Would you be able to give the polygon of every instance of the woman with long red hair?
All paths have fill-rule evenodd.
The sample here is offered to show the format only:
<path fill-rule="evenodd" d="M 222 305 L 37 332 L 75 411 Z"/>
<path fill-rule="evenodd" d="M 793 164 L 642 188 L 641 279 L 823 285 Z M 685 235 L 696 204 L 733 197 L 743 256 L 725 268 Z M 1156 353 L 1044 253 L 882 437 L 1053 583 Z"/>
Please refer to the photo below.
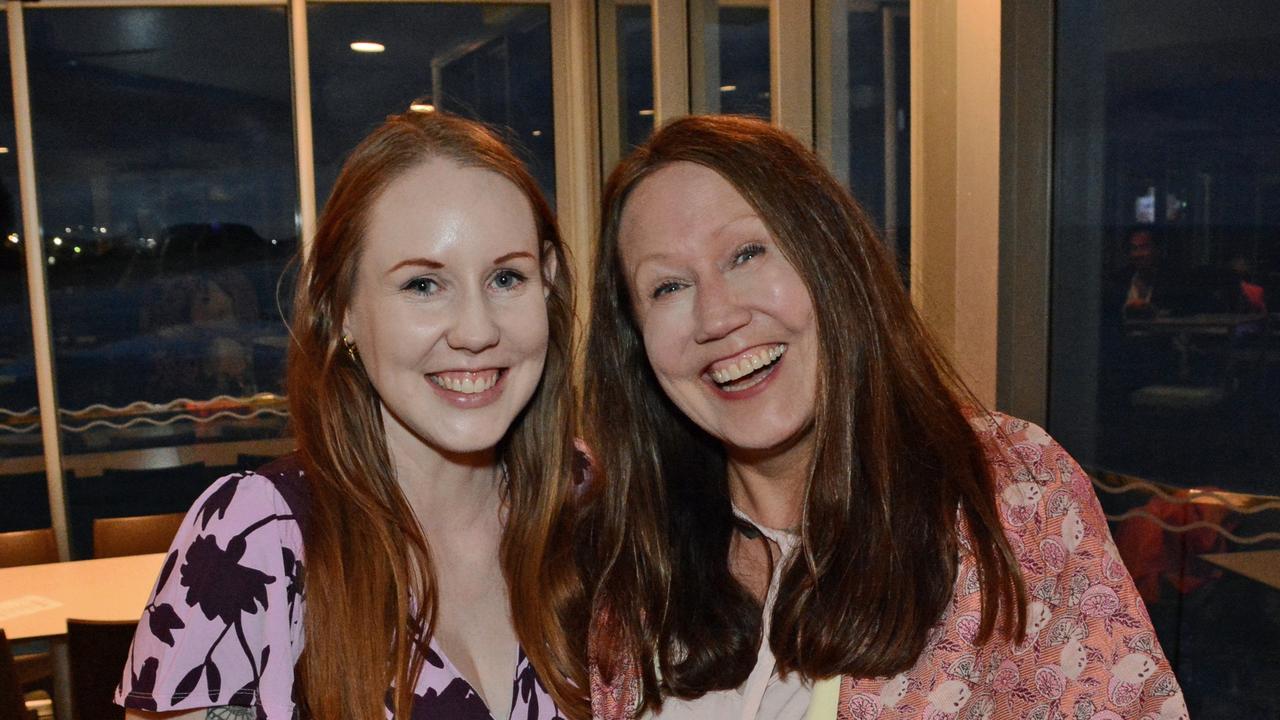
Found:
<path fill-rule="evenodd" d="M 581 594 L 570 553 L 567 500 L 572 492 L 574 405 L 570 375 L 572 310 L 568 260 L 551 212 L 528 171 L 496 135 L 477 123 L 447 115 L 410 112 L 389 118 L 352 152 L 336 182 L 297 280 L 288 374 L 289 404 L 298 451 L 261 469 L 224 477 L 198 500 L 179 531 L 137 633 L 117 701 L 139 718 L 166 711 L 187 711 L 191 717 L 472 719 L 582 717 L 586 712 L 583 614 L 570 606 Z"/>
<path fill-rule="evenodd" d="M 1032 424 L 982 410 L 932 343 L 903 288 L 891 258 L 862 210 L 809 150 L 766 122 L 744 118 L 703 116 L 678 119 L 657 132 L 614 170 L 606 189 L 585 362 L 585 423 L 598 471 L 587 525 L 593 534 L 596 620 L 591 628 L 593 705 L 597 718 L 743 718 L 1106 719 L 1184 716 L 1181 693 L 1113 543 L 1088 478 L 1060 446 Z"/>

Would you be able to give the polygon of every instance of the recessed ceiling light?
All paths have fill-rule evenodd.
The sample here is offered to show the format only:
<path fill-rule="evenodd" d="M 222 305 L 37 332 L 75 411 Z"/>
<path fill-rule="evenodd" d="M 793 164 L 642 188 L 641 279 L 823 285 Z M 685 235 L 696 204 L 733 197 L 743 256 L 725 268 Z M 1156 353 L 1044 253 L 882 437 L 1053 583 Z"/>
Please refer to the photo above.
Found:
<path fill-rule="evenodd" d="M 414 103 L 410 105 L 409 109 L 414 112 L 425 113 L 433 113 L 436 109 L 433 104 L 419 103 Z"/>
<path fill-rule="evenodd" d="M 356 52 L 367 53 L 380 53 L 385 51 L 385 46 L 380 43 L 369 41 L 357 41 L 350 44 L 351 49 Z"/>

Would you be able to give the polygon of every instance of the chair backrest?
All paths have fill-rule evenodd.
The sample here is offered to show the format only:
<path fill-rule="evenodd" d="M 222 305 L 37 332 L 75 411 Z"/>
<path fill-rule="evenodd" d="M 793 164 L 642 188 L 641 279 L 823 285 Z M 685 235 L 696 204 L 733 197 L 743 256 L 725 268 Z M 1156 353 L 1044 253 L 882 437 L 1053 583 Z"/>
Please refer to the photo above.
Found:
<path fill-rule="evenodd" d="M 95 519 L 93 525 L 94 557 L 101 558 L 164 552 L 168 549 L 184 517 L 183 513 Z"/>
<path fill-rule="evenodd" d="M 0 567 L 10 567 L 58 562 L 59 560 L 55 537 L 52 528 L 43 528 L 39 529 L 0 533 Z"/>
<path fill-rule="evenodd" d="M 124 718 L 124 710 L 113 703 L 115 690 L 121 679 L 137 624 L 135 621 L 117 622 L 67 619 L 67 637 L 73 717 L 77 720 L 111 720 Z"/>
<path fill-rule="evenodd" d="M 3 629 L 0 629 L 0 720 L 26 720 L 29 716 L 26 709 L 22 691 L 18 679 L 12 652 Z"/>

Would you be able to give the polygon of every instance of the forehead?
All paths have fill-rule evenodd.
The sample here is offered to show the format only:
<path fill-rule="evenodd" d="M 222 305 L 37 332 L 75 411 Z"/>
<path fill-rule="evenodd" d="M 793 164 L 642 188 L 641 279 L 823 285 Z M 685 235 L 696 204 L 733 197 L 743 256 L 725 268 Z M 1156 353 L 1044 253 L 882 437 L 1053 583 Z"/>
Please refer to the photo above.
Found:
<path fill-rule="evenodd" d="M 391 181 L 370 208 L 364 251 L 371 257 L 417 253 L 434 255 L 475 251 L 488 256 L 494 251 L 531 250 L 537 247 L 536 228 L 531 202 L 512 181 L 492 170 L 463 166 L 448 158 L 432 158 L 409 169 Z"/>
<path fill-rule="evenodd" d="M 621 251 L 625 259 L 634 256 L 641 250 L 661 245 L 699 240 L 715 233 L 732 221 L 757 215 L 752 207 L 733 185 L 712 169 L 692 162 L 676 162 L 658 169 L 641 181 L 631 193 L 623 208 L 619 228 Z"/>

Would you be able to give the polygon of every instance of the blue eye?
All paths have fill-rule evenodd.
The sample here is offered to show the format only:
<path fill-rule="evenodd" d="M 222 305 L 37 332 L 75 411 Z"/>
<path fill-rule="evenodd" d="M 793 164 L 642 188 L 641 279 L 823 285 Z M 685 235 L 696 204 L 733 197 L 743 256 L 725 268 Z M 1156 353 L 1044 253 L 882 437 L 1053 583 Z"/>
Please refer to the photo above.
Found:
<path fill-rule="evenodd" d="M 657 299 L 663 296 L 677 291 L 681 288 L 681 284 L 675 281 L 667 281 L 656 286 L 652 292 L 651 297 Z"/>
<path fill-rule="evenodd" d="M 741 265 L 752 259 L 765 253 L 765 247 L 758 243 L 751 243 L 739 249 L 735 254 L 733 258 L 733 266 Z"/>
<path fill-rule="evenodd" d="M 428 295 L 432 294 L 438 290 L 439 285 L 435 280 L 425 277 L 414 277 L 402 286 L 402 290 L 424 295 Z"/>
<path fill-rule="evenodd" d="M 525 282 L 527 278 L 522 274 L 514 270 L 504 269 L 495 274 L 491 283 L 500 290 L 509 290 L 519 286 Z"/>

